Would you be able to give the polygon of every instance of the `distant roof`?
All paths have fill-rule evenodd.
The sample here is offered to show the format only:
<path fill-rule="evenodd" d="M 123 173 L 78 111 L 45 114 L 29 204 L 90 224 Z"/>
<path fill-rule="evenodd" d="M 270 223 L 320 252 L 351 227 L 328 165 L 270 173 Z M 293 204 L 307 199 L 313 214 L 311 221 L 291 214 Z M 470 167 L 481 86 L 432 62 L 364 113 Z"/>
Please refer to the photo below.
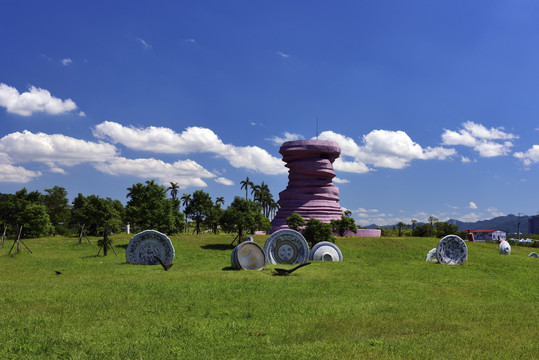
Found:
<path fill-rule="evenodd" d="M 494 229 L 476 229 L 472 230 L 466 230 L 467 232 L 476 233 L 481 232 L 481 233 L 485 232 L 489 233 L 487 232 L 503 231 L 504 230 Z"/>

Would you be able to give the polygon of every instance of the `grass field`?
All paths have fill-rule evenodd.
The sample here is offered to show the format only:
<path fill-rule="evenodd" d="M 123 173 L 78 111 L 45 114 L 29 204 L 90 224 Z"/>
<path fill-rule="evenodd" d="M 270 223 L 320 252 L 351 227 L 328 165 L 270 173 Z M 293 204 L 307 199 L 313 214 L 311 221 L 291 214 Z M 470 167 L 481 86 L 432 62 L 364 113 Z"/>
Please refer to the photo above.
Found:
<path fill-rule="evenodd" d="M 437 239 L 413 238 L 339 238 L 336 242 L 345 257 L 342 263 L 316 262 L 286 277 L 271 276 L 273 265 L 262 271 L 230 271 L 231 236 L 185 235 L 171 237 L 176 253 L 174 265 L 167 273 L 159 266 L 129 265 L 125 259 L 125 248 L 129 240 L 128 234 L 112 237 L 117 255 L 99 256 L 95 240 L 78 245 L 75 238 L 57 238 L 25 240 L 33 255 L 24 248 L 15 256 L 7 254 L 13 241 L 8 241 L 0 250 L 0 359 L 381 359 L 530 359 L 539 357 L 539 259 L 527 257 L 531 249 L 514 246 L 511 256 L 499 256 L 496 244 L 468 243 L 469 259 L 464 265 L 448 266 L 424 262 L 425 254 L 437 244 Z M 257 242 L 263 246 L 266 236 L 254 236 Z"/>

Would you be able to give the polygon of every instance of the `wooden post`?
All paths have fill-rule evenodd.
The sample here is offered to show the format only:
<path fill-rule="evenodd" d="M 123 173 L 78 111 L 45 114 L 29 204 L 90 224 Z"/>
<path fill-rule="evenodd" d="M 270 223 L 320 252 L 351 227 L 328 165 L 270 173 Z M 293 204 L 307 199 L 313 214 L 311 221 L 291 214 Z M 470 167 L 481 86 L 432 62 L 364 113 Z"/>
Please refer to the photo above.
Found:
<path fill-rule="evenodd" d="M 4 227 L 3 234 L 1 239 L 0 248 L 3 244 L 4 246 L 6 234 L 7 225 L 4 221 Z"/>

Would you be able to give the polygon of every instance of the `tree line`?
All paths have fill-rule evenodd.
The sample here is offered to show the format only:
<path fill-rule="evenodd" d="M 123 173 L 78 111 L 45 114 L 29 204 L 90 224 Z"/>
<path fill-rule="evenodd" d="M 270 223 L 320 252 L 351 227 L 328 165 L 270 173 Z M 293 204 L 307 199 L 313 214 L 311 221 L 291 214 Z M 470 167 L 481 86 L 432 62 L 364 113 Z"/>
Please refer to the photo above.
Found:
<path fill-rule="evenodd" d="M 237 196 L 227 208 L 223 210 L 224 198 L 219 196 L 214 201 L 208 193 L 202 190 L 196 190 L 191 194 L 185 193 L 180 197 L 178 183 L 171 182 L 169 187 L 157 183 L 153 180 L 149 180 L 144 183 L 137 183 L 127 188 L 127 202 L 125 206 L 120 201 L 94 195 L 84 196 L 80 192 L 70 205 L 66 189 L 58 186 L 45 190 L 44 195 L 38 191 L 29 192 L 25 187 L 14 194 L 0 194 L 0 226 L 4 234 L 17 234 L 22 225 L 22 237 L 31 238 L 59 235 L 71 235 L 84 231 L 87 235 L 94 236 L 120 232 L 125 225 L 129 224 L 132 232 L 139 232 L 148 229 L 152 229 L 168 234 L 172 234 L 190 231 L 198 234 L 205 230 L 216 234 L 220 230 L 237 234 L 240 240 L 248 233 L 270 230 L 270 217 L 278 207 L 266 184 L 255 185 L 247 178 L 240 189 L 251 189 L 252 199 Z"/>

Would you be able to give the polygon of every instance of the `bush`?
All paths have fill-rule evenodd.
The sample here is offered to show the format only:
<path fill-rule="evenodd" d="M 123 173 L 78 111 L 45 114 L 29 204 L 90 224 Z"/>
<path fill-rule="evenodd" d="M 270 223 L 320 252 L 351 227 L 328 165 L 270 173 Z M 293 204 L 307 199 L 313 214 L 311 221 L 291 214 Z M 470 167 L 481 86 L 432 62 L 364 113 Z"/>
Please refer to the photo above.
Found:
<path fill-rule="evenodd" d="M 331 224 L 320 222 L 322 221 L 312 218 L 310 218 L 306 225 L 306 226 L 302 233 L 311 248 L 317 243 L 324 241 L 334 242 L 334 238 L 332 234 L 333 233 Z"/>
<path fill-rule="evenodd" d="M 293 213 L 288 217 L 287 217 L 285 221 L 288 227 L 296 231 L 300 231 L 298 230 L 305 225 L 305 221 L 301 215 L 297 213 Z"/>

